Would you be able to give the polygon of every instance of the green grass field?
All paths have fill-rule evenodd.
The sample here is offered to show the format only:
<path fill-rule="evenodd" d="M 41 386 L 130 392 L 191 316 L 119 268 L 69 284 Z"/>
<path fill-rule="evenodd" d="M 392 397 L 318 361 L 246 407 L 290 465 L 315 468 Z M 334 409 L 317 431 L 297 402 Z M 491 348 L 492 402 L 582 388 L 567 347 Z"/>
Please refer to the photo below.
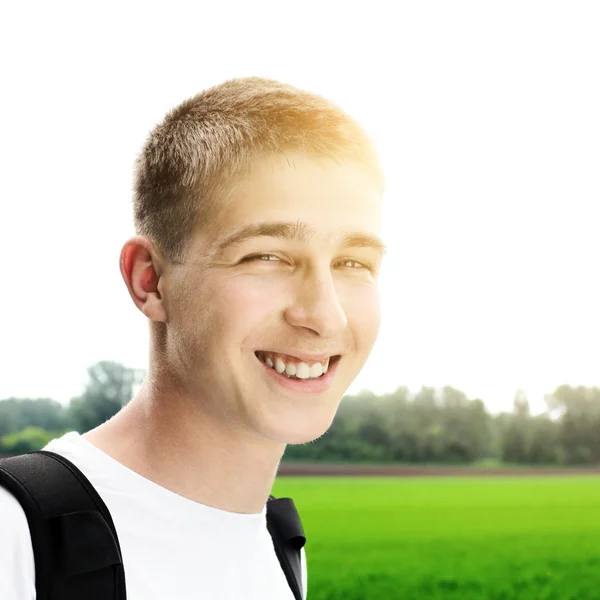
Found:
<path fill-rule="evenodd" d="M 320 478 L 278 477 L 272 492 L 277 497 L 292 497 L 301 515 L 307 539 L 308 600 L 423 600 L 427 599 L 472 600 L 600 600 L 600 476 L 540 476 L 536 477 Z"/>

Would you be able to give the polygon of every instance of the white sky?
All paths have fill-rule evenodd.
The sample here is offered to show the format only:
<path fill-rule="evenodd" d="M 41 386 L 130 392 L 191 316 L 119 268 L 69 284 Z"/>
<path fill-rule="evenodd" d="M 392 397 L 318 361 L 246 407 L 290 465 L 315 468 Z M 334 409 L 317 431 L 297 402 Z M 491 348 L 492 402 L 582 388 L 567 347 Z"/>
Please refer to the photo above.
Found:
<path fill-rule="evenodd" d="M 600 192 L 600 9 L 598 2 L 326 2 L 269 2 L 102 2 L 4 2 L 0 11 L 0 199 L 0 396 L 52 397 L 63 402 L 83 390 L 87 367 L 99 360 L 116 360 L 132 367 L 146 367 L 148 336 L 145 318 L 132 304 L 118 269 L 119 249 L 133 230 L 130 200 L 132 163 L 149 130 L 176 104 L 207 87 L 234 76 L 270 76 L 325 95 L 359 118 L 377 141 L 387 172 L 384 239 L 390 248 L 381 277 L 383 321 L 380 336 L 368 362 L 348 393 L 367 387 L 380 394 L 402 385 L 452 385 L 486 401 L 491 410 L 509 409 L 516 389 L 524 388 L 536 410 L 543 409 L 543 396 L 560 384 L 600 385 L 600 286 L 598 277 Z"/>

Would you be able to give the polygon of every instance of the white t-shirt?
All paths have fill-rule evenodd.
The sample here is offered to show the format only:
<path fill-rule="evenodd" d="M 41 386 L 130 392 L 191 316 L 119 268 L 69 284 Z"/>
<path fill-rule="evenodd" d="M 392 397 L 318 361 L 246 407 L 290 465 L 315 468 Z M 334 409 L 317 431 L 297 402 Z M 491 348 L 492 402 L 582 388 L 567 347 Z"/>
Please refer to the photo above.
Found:
<path fill-rule="evenodd" d="M 73 462 L 91 482 L 109 509 L 117 531 L 123 559 L 128 600 L 295 600 L 276 555 L 272 539 L 266 527 L 266 505 L 260 514 L 243 514 L 228 512 L 195 502 L 158 485 L 129 469 L 97 448 L 76 432 L 72 432 L 50 442 L 45 449 L 61 455 Z M 0 599 L 5 600 L 35 600 L 34 558 L 28 524 L 21 506 L 7 490 L 0 486 Z M 303 591 L 306 600 L 306 561 L 303 547 L 301 554 Z"/>

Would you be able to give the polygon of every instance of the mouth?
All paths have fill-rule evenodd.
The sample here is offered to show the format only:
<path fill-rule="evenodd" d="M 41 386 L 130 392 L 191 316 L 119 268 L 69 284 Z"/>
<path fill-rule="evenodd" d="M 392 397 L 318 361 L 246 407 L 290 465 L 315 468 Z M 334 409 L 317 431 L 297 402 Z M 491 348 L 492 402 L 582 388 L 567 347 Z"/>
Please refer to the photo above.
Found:
<path fill-rule="evenodd" d="M 261 351 L 256 351 L 255 356 L 268 380 L 273 383 L 278 384 L 283 389 L 301 393 L 314 395 L 322 393 L 330 387 L 341 359 L 341 355 L 337 355 L 330 357 L 326 372 L 317 377 L 299 378 L 294 375 L 290 375 L 284 370 L 282 374 L 274 368 L 270 366 L 263 360 Z"/>

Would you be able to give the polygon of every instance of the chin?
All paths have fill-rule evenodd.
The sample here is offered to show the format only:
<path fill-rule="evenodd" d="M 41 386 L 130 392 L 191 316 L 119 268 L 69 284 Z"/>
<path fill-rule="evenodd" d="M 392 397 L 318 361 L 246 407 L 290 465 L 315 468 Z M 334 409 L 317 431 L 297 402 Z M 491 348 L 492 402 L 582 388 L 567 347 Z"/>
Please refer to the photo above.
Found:
<path fill-rule="evenodd" d="M 309 443 L 323 436 L 331 426 L 335 412 L 334 415 L 307 415 L 302 419 L 291 419 L 286 422 L 279 422 L 267 432 L 265 432 L 265 437 L 281 443 L 293 445 L 299 445 Z"/>

